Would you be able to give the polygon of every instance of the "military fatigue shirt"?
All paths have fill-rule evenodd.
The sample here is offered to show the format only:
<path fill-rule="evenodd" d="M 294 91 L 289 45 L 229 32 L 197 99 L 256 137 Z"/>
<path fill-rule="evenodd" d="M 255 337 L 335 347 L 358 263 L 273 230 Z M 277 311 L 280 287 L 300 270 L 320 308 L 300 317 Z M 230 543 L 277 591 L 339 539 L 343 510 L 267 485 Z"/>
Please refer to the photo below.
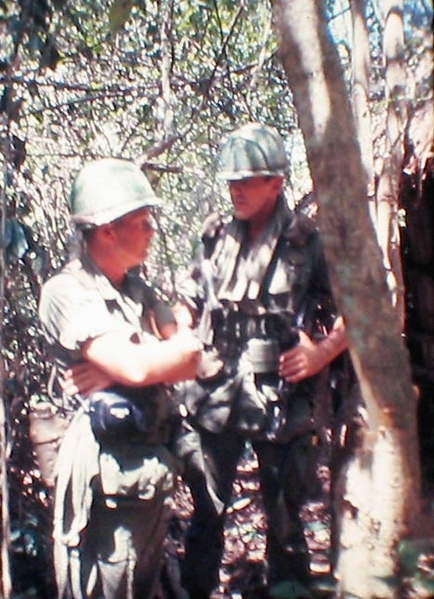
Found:
<path fill-rule="evenodd" d="M 60 370 L 80 361 L 82 345 L 89 340 L 113 331 L 125 331 L 125 335 L 133 341 L 151 343 L 155 342 L 156 327 L 155 320 L 166 321 L 173 320 L 171 313 L 153 294 L 152 290 L 140 276 L 133 272 L 127 275 L 121 289 L 115 288 L 92 260 L 84 253 L 81 258 L 74 259 L 65 266 L 43 286 L 39 308 L 39 315 L 51 354 Z"/>
<path fill-rule="evenodd" d="M 186 402 L 191 414 L 205 428 L 217 432 L 228 424 L 258 434 L 270 418 L 269 414 L 278 402 L 282 382 L 277 375 L 277 365 L 272 377 L 257 376 L 252 369 L 252 362 L 246 350 L 250 338 L 256 337 L 268 340 L 279 335 L 279 325 L 270 328 L 267 323 L 277 315 L 285 314 L 292 326 L 304 329 L 311 336 L 316 334 L 313 321 L 317 316 L 310 306 L 318 313 L 322 306 L 331 302 L 331 291 L 320 238 L 314 221 L 305 216 L 291 212 L 283 195 L 279 198 L 275 212 L 259 237 L 251 244 L 248 239 L 247 223 L 233 218 L 227 221 L 213 219 L 204 234 L 202 252 L 192 270 L 190 280 L 183 286 L 189 302 L 196 306 L 200 313 L 198 332 L 205 346 L 217 347 L 226 365 L 219 380 L 195 382 L 186 392 Z M 309 420 L 309 397 L 296 409 L 304 421 Z M 220 309 L 221 317 L 217 327 L 213 318 Z M 304 385 L 304 394 L 314 392 Z M 290 417 L 295 422 L 297 415 Z"/>

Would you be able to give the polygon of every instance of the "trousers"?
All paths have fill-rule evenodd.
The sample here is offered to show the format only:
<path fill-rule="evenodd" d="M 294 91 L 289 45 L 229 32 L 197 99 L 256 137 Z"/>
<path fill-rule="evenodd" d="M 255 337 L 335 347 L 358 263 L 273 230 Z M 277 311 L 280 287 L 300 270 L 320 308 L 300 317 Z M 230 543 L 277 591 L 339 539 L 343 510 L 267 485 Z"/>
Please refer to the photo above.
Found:
<path fill-rule="evenodd" d="M 58 455 L 54 513 L 54 560 L 59 599 L 152 599 L 157 591 L 164 555 L 164 541 L 169 525 L 176 472 L 173 457 L 163 445 L 151 445 L 120 439 L 116 446 L 103 448 L 95 439 L 88 414 L 80 411 L 73 420 L 65 436 Z"/>
<path fill-rule="evenodd" d="M 73 597 L 91 597 L 109 599 L 151 599 L 157 591 L 160 573 L 164 557 L 163 552 L 163 544 L 170 516 L 170 509 L 166 502 L 160 498 L 153 501 L 153 505 L 141 506 L 136 504 L 112 509 L 96 503 L 93 508 L 88 529 L 85 534 L 81 546 L 70 550 L 69 561 L 71 591 Z"/>
<path fill-rule="evenodd" d="M 185 557 L 181 566 L 181 576 L 182 584 L 192 598 L 208 598 L 219 583 L 219 570 L 224 548 L 224 529 L 226 512 L 231 500 L 232 488 L 238 465 L 244 451 L 247 439 L 234 429 L 216 433 L 197 427 L 190 431 L 190 450 L 185 457 L 184 479 L 190 487 L 194 504 L 194 511 L 186 537 Z M 269 585 L 287 580 L 308 581 L 310 575 L 309 554 L 300 513 L 302 506 L 310 494 L 313 494 L 315 457 L 311 434 L 305 434 L 286 443 L 279 443 L 256 439 L 250 441 L 258 459 L 260 487 L 268 525 L 266 537 L 266 573 Z"/>

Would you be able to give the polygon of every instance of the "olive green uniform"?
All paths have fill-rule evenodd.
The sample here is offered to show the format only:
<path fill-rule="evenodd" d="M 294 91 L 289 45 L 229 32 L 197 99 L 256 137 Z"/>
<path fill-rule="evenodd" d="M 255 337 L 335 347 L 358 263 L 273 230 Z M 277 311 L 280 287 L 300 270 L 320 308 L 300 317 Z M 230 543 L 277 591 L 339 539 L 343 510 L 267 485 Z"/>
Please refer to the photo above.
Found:
<path fill-rule="evenodd" d="M 89 411 L 89 401 L 63 396 L 55 382 L 59 406 L 66 410 L 73 410 L 75 415 L 60 448 L 57 470 L 54 531 L 56 576 L 60 598 L 150 599 L 156 592 L 162 562 L 163 542 L 167 528 L 176 473 L 173 459 L 166 446 L 170 408 L 170 393 L 164 386 L 147 387 L 135 398 L 145 406 L 147 426 L 135 435 L 119 435 L 102 440 L 95 435 Z M 150 317 L 166 318 L 166 311 L 140 276 L 131 274 L 126 277 L 122 289 L 116 289 L 85 253 L 82 258 L 73 260 L 43 286 L 40 304 L 40 318 L 58 373 L 81 360 L 81 348 L 86 341 L 115 330 L 122 331 L 135 342 L 156 343 Z"/>
<path fill-rule="evenodd" d="M 309 560 L 300 512 L 302 505 L 316 492 L 315 463 L 316 448 L 313 441 L 330 415 L 330 394 L 327 371 L 296 385 L 288 385 L 278 377 L 277 362 L 279 353 L 297 341 L 297 329 L 303 329 L 314 339 L 320 339 L 332 325 L 335 314 L 320 240 L 313 222 L 305 216 L 292 213 L 283 194 L 265 229 L 253 246 L 247 241 L 247 223 L 234 219 L 210 219 L 203 237 L 202 253 L 192 269 L 191 277 L 184 286 L 185 295 L 201 314 L 198 331 L 209 352 L 209 365 L 202 377 L 186 385 L 184 398 L 189 414 L 189 428 L 179 445 L 185 460 L 185 477 L 191 488 L 195 504 L 195 510 L 187 538 L 183 575 L 183 583 L 194 599 L 209 597 L 218 580 L 218 572 L 223 549 L 223 534 L 225 514 L 231 499 L 232 485 L 246 440 L 250 441 L 258 457 L 261 489 L 268 521 L 267 542 L 268 582 L 272 584 L 287 580 L 305 581 L 309 579 Z"/>

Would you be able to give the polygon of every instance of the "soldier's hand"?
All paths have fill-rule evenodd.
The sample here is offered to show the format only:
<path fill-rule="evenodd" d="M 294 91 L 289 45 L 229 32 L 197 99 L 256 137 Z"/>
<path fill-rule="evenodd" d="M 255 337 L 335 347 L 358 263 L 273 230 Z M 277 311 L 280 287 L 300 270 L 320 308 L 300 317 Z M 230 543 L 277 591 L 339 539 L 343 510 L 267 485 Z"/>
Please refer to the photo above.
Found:
<path fill-rule="evenodd" d="M 279 375 L 287 381 L 293 383 L 301 381 L 320 372 L 328 363 L 327 355 L 319 344 L 315 344 L 305 332 L 301 331 L 299 333 L 300 337 L 299 342 L 295 347 L 281 354 L 279 360 Z"/>
<path fill-rule="evenodd" d="M 200 360 L 201 352 L 203 348 L 203 344 L 193 332 L 191 329 L 185 327 L 180 329 L 176 334 L 172 336 L 169 342 L 175 344 L 180 354 L 180 358 L 177 370 L 174 374 L 173 382 L 180 380 L 195 378 L 197 370 Z"/>
<path fill-rule="evenodd" d="M 188 353 L 198 353 L 203 349 L 203 345 L 195 333 L 189 327 L 183 327 L 178 330 L 176 334 L 171 337 L 171 341 L 177 343 L 182 350 Z"/>
<path fill-rule="evenodd" d="M 185 304 L 177 303 L 172 308 L 172 313 L 174 314 L 177 324 L 179 328 L 192 328 L 194 325 L 194 319 L 193 315 L 191 311 Z"/>
<path fill-rule="evenodd" d="M 66 370 L 60 382 L 61 387 L 67 395 L 72 396 L 79 394 L 86 397 L 92 393 L 102 390 L 112 385 L 114 381 L 110 378 L 108 374 L 95 365 L 87 361 L 83 361 Z"/>

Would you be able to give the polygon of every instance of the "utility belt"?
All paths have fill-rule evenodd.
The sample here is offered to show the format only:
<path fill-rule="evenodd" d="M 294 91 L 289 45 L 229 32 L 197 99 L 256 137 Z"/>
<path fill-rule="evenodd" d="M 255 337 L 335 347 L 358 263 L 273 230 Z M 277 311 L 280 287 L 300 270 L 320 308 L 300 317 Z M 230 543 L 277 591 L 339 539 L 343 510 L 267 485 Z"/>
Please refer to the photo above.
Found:
<path fill-rule="evenodd" d="M 219 330 L 215 332 L 214 346 L 221 358 L 230 360 L 238 358 L 243 354 L 251 363 L 253 373 L 270 373 L 277 372 L 279 355 L 284 351 L 292 348 L 299 342 L 298 330 L 284 322 L 277 314 L 272 314 L 260 316 L 252 316 L 241 313 L 232 313 L 228 314 Z"/>
<path fill-rule="evenodd" d="M 278 339 L 282 329 L 282 314 L 249 315 L 243 312 L 233 311 L 223 312 L 221 322 L 220 331 L 216 331 L 216 339 L 218 339 L 220 333 L 224 336 L 230 338 L 235 341 L 242 342 L 252 338 Z"/>

